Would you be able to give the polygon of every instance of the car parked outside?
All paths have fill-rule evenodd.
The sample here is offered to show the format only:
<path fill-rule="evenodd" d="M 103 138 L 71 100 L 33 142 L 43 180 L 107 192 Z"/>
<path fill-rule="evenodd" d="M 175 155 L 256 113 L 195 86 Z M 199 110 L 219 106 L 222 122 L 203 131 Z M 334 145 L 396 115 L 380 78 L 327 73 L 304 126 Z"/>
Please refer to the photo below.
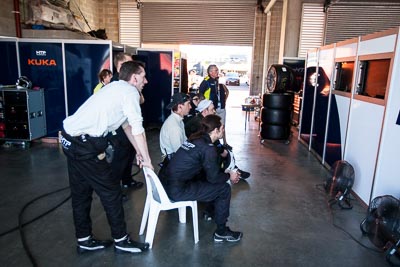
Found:
<path fill-rule="evenodd" d="M 240 86 L 240 78 L 238 73 L 232 72 L 228 72 L 227 74 L 226 72 L 225 79 L 225 84 L 228 85 L 233 85 Z"/>

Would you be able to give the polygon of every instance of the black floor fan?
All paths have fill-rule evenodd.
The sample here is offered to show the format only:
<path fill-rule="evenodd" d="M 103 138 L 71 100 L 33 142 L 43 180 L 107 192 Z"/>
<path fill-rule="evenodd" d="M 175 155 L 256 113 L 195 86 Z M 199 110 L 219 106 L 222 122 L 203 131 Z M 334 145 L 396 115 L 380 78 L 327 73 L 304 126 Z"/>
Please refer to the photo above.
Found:
<path fill-rule="evenodd" d="M 336 203 L 337 203 L 340 208 L 345 209 L 352 209 L 349 197 L 354 183 L 355 173 L 353 168 L 351 164 L 344 160 L 338 160 L 332 165 L 331 172 L 331 177 L 327 179 L 324 185 L 325 190 L 329 195 L 331 197 L 328 202 L 329 206 L 331 206 Z"/>
<path fill-rule="evenodd" d="M 373 199 L 368 209 L 368 213 L 365 219 L 360 223 L 360 228 L 363 234 L 368 236 L 372 243 L 381 250 L 386 252 L 386 258 L 389 263 L 394 266 L 400 266 L 400 200 L 390 195 L 385 195 L 383 196 L 379 196 Z"/>

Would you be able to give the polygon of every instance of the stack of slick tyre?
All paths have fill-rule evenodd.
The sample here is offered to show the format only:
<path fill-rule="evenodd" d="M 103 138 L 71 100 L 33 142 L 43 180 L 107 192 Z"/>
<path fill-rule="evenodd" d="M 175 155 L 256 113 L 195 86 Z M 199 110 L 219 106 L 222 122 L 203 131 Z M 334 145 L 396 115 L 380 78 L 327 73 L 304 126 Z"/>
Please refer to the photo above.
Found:
<path fill-rule="evenodd" d="M 261 110 L 261 119 L 260 136 L 264 139 L 280 140 L 284 140 L 289 138 L 291 131 L 291 125 L 293 101 L 293 93 L 267 93 L 263 95 L 263 106 Z"/>

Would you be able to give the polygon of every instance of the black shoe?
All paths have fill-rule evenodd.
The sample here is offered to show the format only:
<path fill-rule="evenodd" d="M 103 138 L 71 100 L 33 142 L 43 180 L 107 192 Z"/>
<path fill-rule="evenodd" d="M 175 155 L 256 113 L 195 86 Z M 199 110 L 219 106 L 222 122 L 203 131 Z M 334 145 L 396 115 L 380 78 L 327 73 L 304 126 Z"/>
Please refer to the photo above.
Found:
<path fill-rule="evenodd" d="M 213 218 L 213 216 L 208 212 L 203 212 L 203 219 L 206 221 L 211 221 Z"/>
<path fill-rule="evenodd" d="M 114 249 L 116 253 L 140 253 L 149 249 L 149 244 L 147 243 L 142 243 L 134 241 L 130 239 L 129 235 L 127 235 L 125 239 L 121 241 L 115 243 Z"/>
<path fill-rule="evenodd" d="M 239 242 L 243 234 L 241 233 L 243 232 L 237 232 L 230 230 L 229 226 L 228 228 L 227 226 L 224 232 L 225 233 L 217 234 L 217 232 L 214 233 L 214 242 L 219 242 L 217 243 L 226 242 Z"/>
<path fill-rule="evenodd" d="M 137 181 L 133 179 L 127 183 L 123 183 L 122 186 L 124 188 L 138 189 L 144 186 L 143 182 Z"/>
<path fill-rule="evenodd" d="M 98 240 L 93 238 L 93 236 L 90 236 L 88 240 L 82 241 L 78 241 L 77 250 L 77 252 L 81 254 L 82 253 L 90 251 L 95 251 L 104 249 L 112 245 L 113 241 L 109 240 Z"/>
<path fill-rule="evenodd" d="M 248 172 L 244 171 L 240 169 L 238 169 L 238 171 L 240 174 L 240 179 L 245 179 L 249 178 L 251 174 Z"/>

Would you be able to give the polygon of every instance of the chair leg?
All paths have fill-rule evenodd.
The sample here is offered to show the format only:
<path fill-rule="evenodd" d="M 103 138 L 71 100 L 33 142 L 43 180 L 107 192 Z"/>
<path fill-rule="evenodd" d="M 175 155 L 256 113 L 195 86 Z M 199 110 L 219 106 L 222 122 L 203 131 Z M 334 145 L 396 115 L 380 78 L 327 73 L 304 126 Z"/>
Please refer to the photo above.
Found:
<path fill-rule="evenodd" d="M 198 214 L 197 205 L 197 201 L 194 201 L 192 205 L 192 213 L 193 225 L 194 237 L 194 241 L 196 244 L 199 240 L 198 220 Z"/>
<path fill-rule="evenodd" d="M 149 214 L 150 205 L 150 201 L 149 197 L 146 197 L 146 199 L 143 213 L 141 223 L 139 234 L 139 235 L 143 235 L 147 222 Z"/>
<path fill-rule="evenodd" d="M 180 207 L 179 209 L 178 207 L 179 219 L 180 223 L 186 223 L 186 207 Z"/>
<path fill-rule="evenodd" d="M 159 214 L 160 212 L 160 207 L 156 204 L 151 203 L 150 205 L 150 209 L 148 222 L 146 235 L 145 242 L 149 243 L 149 247 L 151 250 L 152 246 L 154 237 L 157 223 Z"/>

